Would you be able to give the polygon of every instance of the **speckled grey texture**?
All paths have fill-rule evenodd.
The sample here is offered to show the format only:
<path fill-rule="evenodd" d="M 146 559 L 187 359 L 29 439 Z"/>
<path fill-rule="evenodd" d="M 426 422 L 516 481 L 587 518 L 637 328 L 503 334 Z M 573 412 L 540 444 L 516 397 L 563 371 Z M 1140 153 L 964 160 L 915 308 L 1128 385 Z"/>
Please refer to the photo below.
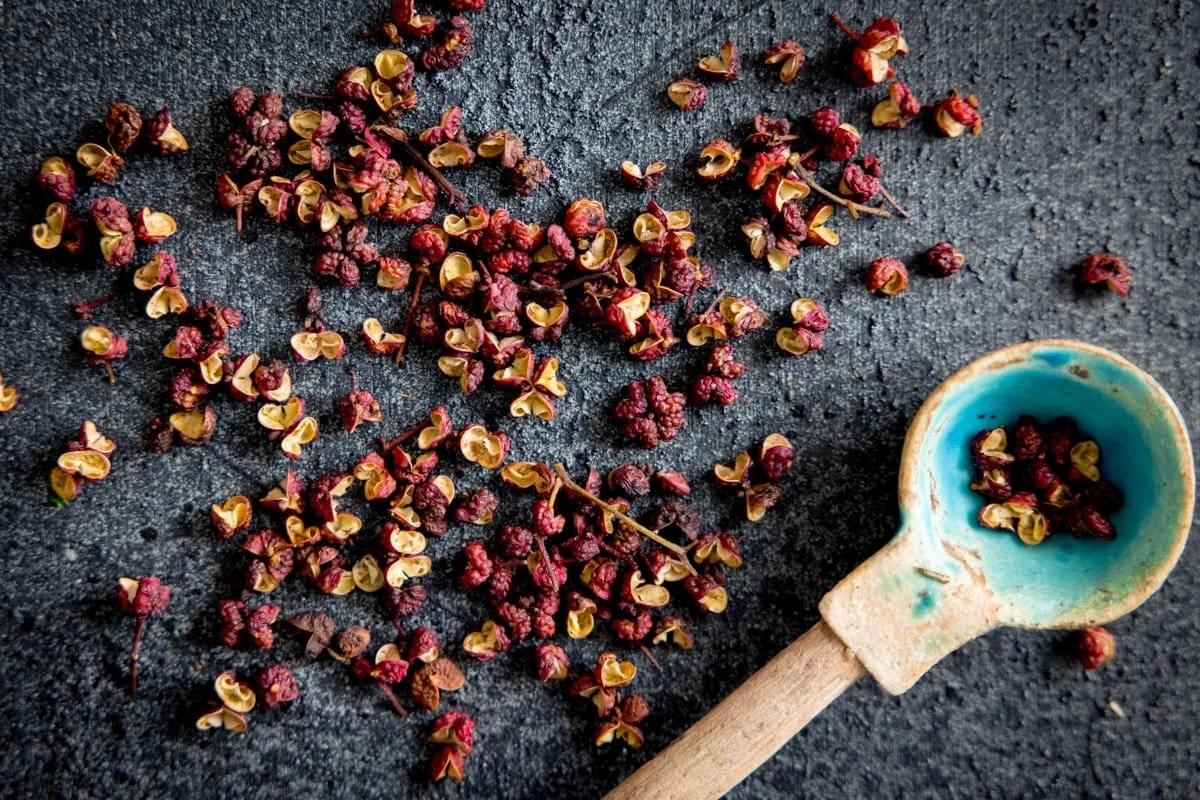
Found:
<path fill-rule="evenodd" d="M 1200 428 L 1197 260 L 1200 88 L 1196 4 L 898 2 L 837 8 L 853 24 L 890 12 L 902 20 L 912 52 L 899 63 L 903 77 L 927 101 L 956 85 L 982 98 L 984 135 L 946 142 L 917 127 L 898 133 L 865 130 L 878 92 L 856 92 L 843 79 L 840 38 L 820 9 L 786 1 L 582 0 L 542 4 L 493 2 L 474 18 L 479 46 L 459 72 L 419 79 L 418 128 L 457 102 L 471 132 L 510 126 L 556 171 L 532 200 L 503 199 L 518 217 L 545 219 L 577 195 L 600 196 L 623 225 L 646 199 L 619 187 L 614 168 L 623 158 L 672 164 L 658 201 L 693 210 L 702 254 L 730 290 L 754 295 L 778 321 L 800 293 L 822 299 L 834 320 L 820 355 L 785 360 L 762 333 L 738 349 L 752 368 L 736 408 L 691 413 L 686 433 L 653 457 L 698 479 L 711 463 L 778 429 L 797 443 L 797 468 L 784 484 L 787 505 L 762 526 L 736 525 L 749 565 L 733 577 L 730 611 L 697 625 L 697 650 L 661 653 L 662 672 L 644 666 L 636 684 L 653 706 L 643 752 L 591 748 L 587 707 L 529 679 L 523 653 L 468 670 L 470 684 L 453 702 L 478 718 L 477 746 L 462 786 L 425 784 L 427 714 L 402 720 L 334 663 L 302 664 L 291 640 L 274 655 L 296 666 L 303 698 L 285 713 L 254 713 L 248 737 L 195 731 L 190 714 L 218 670 L 262 665 L 269 657 L 216 647 L 211 608 L 226 589 L 217 574 L 239 563 L 235 546 L 213 542 L 206 506 L 239 491 L 257 495 L 285 468 L 244 407 L 220 403 L 221 429 L 210 447 L 146 454 L 139 432 L 164 407 L 162 346 L 169 325 L 147 321 L 128 297 L 96 316 L 131 340 L 116 387 L 82 362 L 67 301 L 106 292 L 110 277 L 101 265 L 55 266 L 36 257 L 23 242 L 34 215 L 27 179 L 46 155 L 72 151 L 110 102 L 125 98 L 148 110 L 168 102 L 194 150 L 173 161 L 137 160 L 111 192 L 130 203 L 165 208 L 182 223 L 172 242 L 189 295 L 230 299 L 248 314 L 233 346 L 283 356 L 309 259 L 306 240 L 256 219 L 240 239 L 211 203 L 227 92 L 243 82 L 288 93 L 323 90 L 343 66 L 368 61 L 376 48 L 357 35 L 382 15 L 383 0 L 245 2 L 0 2 L 5 118 L 0 154 L 5 260 L 0 296 L 0 373 L 24 395 L 16 412 L 0 417 L 0 742 L 0 795 L 89 797 L 596 797 L 662 747 L 812 623 L 821 593 L 889 538 L 897 523 L 894 480 L 906 423 L 929 390 L 964 362 L 1000 345 L 1045 336 L 1071 336 L 1116 349 L 1158 377 L 1195 431 Z M 734 797 L 1179 797 L 1200 795 L 1198 556 L 1192 547 L 1157 596 L 1114 626 L 1121 652 L 1110 668 L 1085 676 L 1062 634 L 1000 631 L 962 648 L 899 699 L 863 680 L 734 793 Z M 842 246 L 805 255 L 788 274 L 767 274 L 742 256 L 734 225 L 754 204 L 737 186 L 703 187 L 690 175 L 697 146 L 761 111 L 798 115 L 833 101 L 887 164 L 887 186 L 913 214 L 911 221 L 837 221 Z M 620 383 L 651 371 L 587 332 L 573 332 L 561 350 L 570 395 L 554 425 L 510 423 L 515 455 L 607 468 L 636 454 L 616 446 L 606 410 Z M 451 389 L 420 347 L 400 369 L 355 347 L 351 362 L 296 367 L 297 385 L 328 429 L 299 465 L 306 476 L 349 466 L 376 432 L 333 433 L 333 400 L 345 391 L 347 363 L 384 403 L 384 434 L 404 429 Z M 64 511 L 46 506 L 45 474 L 75 426 L 89 416 L 120 444 L 113 475 Z M 118 575 L 161 574 L 175 587 L 171 608 L 146 634 L 142 695 L 125 695 L 125 656 L 132 623 L 116 613 L 112 586 Z M 877 300 L 859 286 L 865 263 L 884 252 L 908 259 L 942 237 L 959 244 L 969 264 L 954 280 L 915 279 L 903 297 Z M 662 98 L 664 85 L 729 35 L 745 50 L 747 73 L 691 115 L 675 113 Z M 420 617 L 452 646 L 485 609 L 452 586 L 449 565 L 467 530 L 433 543 L 432 601 Z M 1129 258 L 1136 288 L 1128 299 L 1076 291 L 1067 272 L 1084 254 L 1106 248 Z M 331 325 L 351 333 L 368 314 L 395 324 L 403 301 L 367 287 L 327 292 Z M 368 621 L 378 637 L 388 630 L 372 598 L 327 602 L 300 584 L 278 593 L 286 613 L 325 604 L 343 624 Z M 806 44 L 810 65 L 786 88 L 753 62 L 767 43 L 787 36 Z M 457 420 L 505 421 L 502 397 L 493 392 L 448 403 Z M 487 167 L 462 180 L 473 199 L 496 204 L 496 173 Z M 676 380 L 689 372 L 697 355 L 680 351 L 654 367 Z M 700 502 L 713 521 L 733 518 L 706 490 Z M 598 640 L 568 647 L 577 663 L 595 657 Z M 479 472 L 456 472 L 463 486 L 481 483 Z"/>

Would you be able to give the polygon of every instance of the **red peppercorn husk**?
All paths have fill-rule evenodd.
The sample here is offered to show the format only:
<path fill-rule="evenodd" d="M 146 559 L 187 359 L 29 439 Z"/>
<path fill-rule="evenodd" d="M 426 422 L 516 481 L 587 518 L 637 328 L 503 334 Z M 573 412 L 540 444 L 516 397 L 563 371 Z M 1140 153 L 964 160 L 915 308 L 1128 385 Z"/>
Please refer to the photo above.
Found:
<path fill-rule="evenodd" d="M 865 29 L 860 36 L 842 22 L 836 13 L 831 13 L 831 19 L 854 43 L 850 53 L 850 77 L 855 86 L 866 88 L 877 85 L 891 78 L 895 73 L 895 67 L 889 63 L 891 58 L 907 54 L 907 44 L 904 39 L 898 22 L 894 19 L 881 17 Z"/>
<path fill-rule="evenodd" d="M 718 56 L 706 56 L 699 61 L 698 68 L 702 75 L 709 79 L 730 82 L 736 79 L 741 74 L 741 64 L 739 52 L 735 44 L 731 41 L 725 41 L 721 47 Z"/>
<path fill-rule="evenodd" d="M 697 109 L 705 103 L 708 97 L 708 90 L 704 85 L 692 79 L 686 78 L 680 78 L 669 85 L 666 90 L 668 99 L 682 111 L 687 112 Z"/>
<path fill-rule="evenodd" d="M 71 164 L 61 157 L 53 156 L 44 161 L 35 178 L 36 185 L 50 200 L 68 205 L 75 196 L 77 189 L 77 180 L 75 171 Z"/>
<path fill-rule="evenodd" d="M 935 125 L 938 131 L 947 137 L 956 138 L 969 130 L 972 134 L 977 135 L 981 132 L 982 118 L 978 111 L 978 102 L 972 94 L 963 98 L 956 88 L 944 99 L 938 103 L 934 110 Z"/>
<path fill-rule="evenodd" d="M 453 16 L 438 29 L 438 40 L 421 52 L 418 61 L 422 69 L 429 71 L 437 71 L 451 69 L 459 66 L 472 49 L 475 39 L 473 30 L 467 18 L 462 16 Z"/>
<path fill-rule="evenodd" d="M 746 372 L 746 366 L 733 359 L 733 345 L 729 343 L 722 343 L 713 348 L 703 368 L 704 372 L 692 385 L 689 391 L 689 403 L 695 406 L 701 406 L 714 402 L 721 405 L 730 405 L 738 399 L 738 393 L 733 381 Z"/>
<path fill-rule="evenodd" d="M 959 271 L 965 262 L 964 256 L 949 242 L 939 242 L 930 248 L 923 256 L 923 262 L 926 272 L 933 277 L 948 277 Z"/>
<path fill-rule="evenodd" d="M 798 43 L 792 40 L 787 40 L 771 46 L 764 54 L 763 63 L 770 65 L 779 65 L 779 79 L 781 83 L 788 84 L 793 80 L 805 64 L 806 56 L 804 48 Z"/>
<path fill-rule="evenodd" d="M 1116 649 L 1116 641 L 1114 636 L 1106 629 L 1102 627 L 1090 627 L 1082 630 L 1080 634 L 1079 655 L 1081 664 L 1085 670 L 1097 670 L 1109 662 L 1115 657 Z"/>
<path fill-rule="evenodd" d="M 894 80 L 889 87 L 889 97 L 876 105 L 872 112 L 872 123 L 877 127 L 896 129 L 902 129 L 917 116 L 921 109 L 921 104 L 906 84 Z"/>
<path fill-rule="evenodd" d="M 687 423 L 683 410 L 686 403 L 686 397 L 680 392 L 669 392 L 661 376 L 656 375 L 644 380 L 635 380 L 625 388 L 624 398 L 617 403 L 614 409 L 614 415 L 622 424 L 622 433 L 628 440 L 648 449 L 653 449 L 662 441 L 671 441 Z"/>
<path fill-rule="evenodd" d="M 338 405 L 338 412 L 342 422 L 344 430 L 348 433 L 353 433 L 359 425 L 365 422 L 377 423 L 382 421 L 382 414 L 380 405 L 370 392 L 358 389 L 356 379 L 352 376 L 352 391 L 340 399 Z"/>
<path fill-rule="evenodd" d="M 282 664 L 275 664 L 263 668 L 255 675 L 254 684 L 265 708 L 269 710 L 276 708 L 282 704 L 294 701 L 299 695 L 299 687 L 292 670 Z"/>
<path fill-rule="evenodd" d="M 118 598 L 122 612 L 135 617 L 136 623 L 130 655 L 130 692 L 136 695 L 138 690 L 138 665 L 140 658 L 140 645 L 146 621 L 149 617 L 161 615 L 166 609 L 169 602 L 171 588 L 161 583 L 161 578 L 151 576 L 136 579 L 120 578 L 118 585 Z"/>
<path fill-rule="evenodd" d="M 184 136 L 173 124 L 169 108 L 164 107 L 153 115 L 146 129 L 146 143 L 161 156 L 167 156 L 185 152 L 189 149 L 189 144 Z"/>
<path fill-rule="evenodd" d="M 864 278 L 864 284 L 869 291 L 881 295 L 892 296 L 903 292 L 907 286 L 908 280 L 907 270 L 902 262 L 894 258 L 888 257 L 881 257 L 872 262 Z"/>
<path fill-rule="evenodd" d="M 1085 285 L 1102 285 L 1122 297 L 1126 297 L 1130 291 L 1131 275 L 1128 267 L 1123 259 L 1113 255 L 1101 253 L 1096 253 L 1087 257 L 1078 267 L 1078 280 Z"/>

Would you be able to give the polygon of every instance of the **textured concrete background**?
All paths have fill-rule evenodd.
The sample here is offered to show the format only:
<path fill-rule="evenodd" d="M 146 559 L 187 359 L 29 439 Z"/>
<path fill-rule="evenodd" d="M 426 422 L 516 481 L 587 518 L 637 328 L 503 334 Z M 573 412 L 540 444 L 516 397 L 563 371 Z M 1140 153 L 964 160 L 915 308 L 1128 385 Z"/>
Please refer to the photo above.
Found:
<path fill-rule="evenodd" d="M 961 364 L 995 347 L 1037 337 L 1070 336 L 1116 349 L 1153 373 L 1176 399 L 1192 431 L 1200 429 L 1197 260 L 1200 88 L 1196 4 L 897 2 L 836 7 L 854 25 L 888 12 L 902 20 L 911 48 L 899 71 L 924 100 L 958 86 L 983 100 L 984 134 L 947 142 L 922 129 L 866 133 L 864 149 L 884 158 L 889 188 L 914 215 L 910 221 L 837 221 L 844 245 L 804 256 L 788 274 L 767 274 L 742 256 L 733 224 L 755 205 L 738 187 L 703 187 L 691 176 L 697 147 L 761 111 L 799 116 L 831 101 L 863 129 L 878 94 L 850 89 L 841 70 L 843 41 L 818 9 L 784 1 L 494 3 L 474 17 L 479 45 L 460 71 L 418 80 L 417 129 L 457 102 L 473 135 L 499 125 L 517 130 L 556 174 L 531 200 L 504 199 L 517 216 L 545 220 L 578 195 L 600 196 L 623 225 L 646 199 L 619 187 L 614 168 L 623 158 L 672 164 L 658 201 L 694 210 L 702 257 L 716 267 L 720 285 L 755 296 L 778 321 L 792 298 L 806 293 L 825 301 L 833 319 L 825 352 L 800 360 L 783 359 L 763 332 L 738 348 L 752 368 L 735 408 L 692 413 L 686 433 L 653 457 L 698 478 L 713 462 L 778 429 L 798 444 L 797 470 L 784 482 L 788 506 L 758 528 L 738 524 L 749 566 L 732 577 L 730 611 L 696 625 L 697 650 L 661 653 L 662 672 L 643 666 L 636 685 L 652 704 L 645 750 L 592 749 L 586 705 L 531 680 L 520 650 L 490 666 L 468 665 L 469 685 L 453 702 L 478 719 L 477 747 L 463 785 L 424 786 L 428 714 L 401 720 L 334 663 L 302 664 L 291 640 L 271 655 L 295 665 L 303 697 L 283 713 L 255 712 L 248 737 L 195 731 L 192 713 L 217 671 L 263 665 L 268 657 L 217 647 L 211 608 L 226 589 L 217 574 L 240 561 L 235 547 L 212 540 L 206 507 L 238 491 L 257 496 L 286 468 L 244 407 L 220 402 L 221 428 L 210 446 L 151 457 L 140 440 L 144 422 L 164 409 L 167 365 L 158 355 L 170 326 L 145 319 L 129 297 L 96 316 L 131 340 L 115 387 L 82 362 L 67 302 L 108 290 L 107 268 L 44 263 L 23 242 L 37 211 L 26 185 L 44 156 L 74 150 L 110 102 L 126 98 L 147 110 L 168 102 L 194 147 L 186 158 L 135 161 L 112 193 L 174 214 L 182 230 L 172 242 L 189 296 L 226 298 L 248 314 L 233 347 L 284 356 L 310 257 L 305 240 L 257 219 L 239 239 L 211 201 L 227 93 L 242 82 L 287 93 L 325 90 L 342 66 L 368 62 L 377 48 L 356 35 L 382 15 L 383 0 L 240 3 L 233 1 L 0 2 L 5 121 L 0 150 L 5 258 L 0 295 L 0 373 L 24 395 L 17 412 L 0 417 L 0 735 L 0 793 L 9 796 L 144 797 L 597 796 L 662 747 L 815 620 L 820 594 L 890 537 L 897 524 L 894 479 L 906 423 L 927 393 Z M 1200 794 L 1198 556 L 1191 547 L 1159 594 L 1113 628 L 1121 647 L 1116 662 L 1094 676 L 1081 672 L 1064 634 L 999 631 L 955 653 L 902 698 L 887 697 L 868 680 L 855 687 L 736 792 L 735 797 L 1179 797 Z M 295 367 L 297 384 L 330 432 L 349 364 L 384 403 L 385 423 L 375 430 L 323 435 L 299 464 L 304 475 L 348 467 L 376 434 L 401 431 L 447 395 L 456 420 L 477 417 L 511 432 L 516 456 L 609 468 L 634 454 L 617 446 L 606 413 L 619 384 L 650 371 L 586 332 L 571 332 L 561 351 L 570 394 L 553 426 L 505 420 L 502 396 L 490 391 L 464 402 L 420 348 L 399 368 L 355 349 L 348 362 Z M 704 110 L 684 116 L 667 107 L 662 88 L 729 35 L 753 61 L 770 41 L 792 36 L 809 48 L 809 67 L 787 88 L 751 62 L 737 84 L 714 87 Z M 63 511 L 45 504 L 45 475 L 73 429 L 88 416 L 119 443 L 113 475 Z M 907 259 L 943 237 L 961 246 L 969 266 L 951 281 L 914 278 L 907 294 L 889 301 L 868 296 L 858 283 L 867 261 L 886 252 Z M 142 695 L 125 695 L 125 659 L 132 623 L 115 611 L 115 578 L 155 573 L 176 587 L 168 614 L 151 624 L 144 646 Z M 431 601 L 419 618 L 454 645 L 485 608 L 451 586 L 450 561 L 467 532 L 432 543 Z M 1075 290 L 1067 270 L 1089 252 L 1106 248 L 1129 258 L 1136 286 L 1128 300 Z M 368 288 L 327 292 L 331 325 L 351 333 L 368 314 L 397 322 L 403 301 Z M 387 634 L 374 599 L 328 601 L 297 584 L 279 593 L 286 614 L 318 606 Z M 486 167 L 461 180 L 473 199 L 498 203 L 496 172 Z M 681 378 L 697 358 L 682 348 L 653 368 Z M 576 664 L 593 659 L 602 641 L 570 645 Z M 710 520 L 728 516 L 725 502 L 700 493 Z M 461 485 L 479 485 L 477 471 L 454 473 Z"/>

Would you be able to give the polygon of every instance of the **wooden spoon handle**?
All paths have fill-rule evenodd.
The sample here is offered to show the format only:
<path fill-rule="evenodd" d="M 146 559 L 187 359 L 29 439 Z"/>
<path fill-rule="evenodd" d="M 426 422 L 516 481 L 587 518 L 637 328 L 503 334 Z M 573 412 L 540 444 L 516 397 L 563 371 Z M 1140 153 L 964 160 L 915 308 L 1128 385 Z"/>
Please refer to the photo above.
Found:
<path fill-rule="evenodd" d="M 867 671 L 824 621 L 820 621 L 775 657 L 663 751 L 609 793 L 604 800 L 694 800 L 718 798 L 747 777 Z"/>

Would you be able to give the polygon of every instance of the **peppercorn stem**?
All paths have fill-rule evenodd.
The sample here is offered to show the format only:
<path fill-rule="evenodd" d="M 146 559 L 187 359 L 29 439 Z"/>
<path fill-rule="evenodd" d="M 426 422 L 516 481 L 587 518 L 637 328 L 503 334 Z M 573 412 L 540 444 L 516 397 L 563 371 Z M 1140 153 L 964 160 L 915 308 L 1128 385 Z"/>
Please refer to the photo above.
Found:
<path fill-rule="evenodd" d="M 656 669 L 661 671 L 661 665 L 652 654 L 643 642 L 639 642 L 639 646 L 642 652 L 645 656 Z"/>
<path fill-rule="evenodd" d="M 405 320 L 402 332 L 402 340 L 397 349 L 395 359 L 395 363 L 401 363 L 406 347 L 413 318 L 427 274 L 425 270 L 418 272 L 416 283 L 414 287 L 411 302 Z"/>
<path fill-rule="evenodd" d="M 600 280 L 612 282 L 616 280 L 616 276 L 608 272 L 599 273 L 581 276 L 554 287 L 533 283 L 527 286 L 519 286 L 517 291 L 539 295 L 560 298 L 569 290 L 592 281 Z"/>
<path fill-rule="evenodd" d="M 415 425 L 391 440 L 378 439 L 380 449 L 386 452 L 397 446 L 404 444 L 415 436 L 429 424 L 426 420 Z"/>
<path fill-rule="evenodd" d="M 86 320 L 90 318 L 90 312 L 95 309 L 115 299 L 119 296 L 119 290 L 113 290 L 107 294 L 95 299 L 88 301 L 77 301 L 72 304 L 72 312 L 76 317 Z"/>
<path fill-rule="evenodd" d="M 403 717 L 407 715 L 406 711 L 400 703 L 391 689 L 385 681 L 377 678 L 376 681 L 377 685 L 387 698 L 397 714 Z"/>
<path fill-rule="evenodd" d="M 103 364 L 107 374 L 108 380 L 111 384 L 116 384 L 116 377 L 113 369 L 109 361 L 104 361 Z"/>
<path fill-rule="evenodd" d="M 140 655 L 139 651 L 142 638 L 147 617 L 143 616 L 138 616 L 136 622 L 131 649 L 129 670 L 130 674 L 130 682 L 131 694 L 136 695 L 138 691 L 138 681 L 137 672 Z"/>
<path fill-rule="evenodd" d="M 857 217 L 858 213 L 862 213 L 885 218 L 891 218 L 892 214 L 885 209 L 862 205 L 839 196 L 829 191 L 819 184 L 812 173 L 797 164 L 793 168 L 796 172 L 812 189 L 832 202 L 847 208 L 852 216 Z"/>
<path fill-rule="evenodd" d="M 814 155 L 821 149 L 821 145 L 816 145 L 801 153 L 795 154 L 789 157 L 789 163 L 794 165 L 794 163 L 802 163 L 810 158 Z"/>
<path fill-rule="evenodd" d="M 880 193 L 885 199 L 896 211 L 899 216 L 905 219 L 908 219 L 910 215 L 897 203 L 886 189 L 881 184 L 880 189 Z"/>
<path fill-rule="evenodd" d="M 469 203 L 467 199 L 441 172 L 428 161 L 424 155 L 409 143 L 406 139 L 397 138 L 391 139 L 404 152 L 405 156 L 423 170 L 439 187 L 458 211 L 465 211 Z"/>
<path fill-rule="evenodd" d="M 859 42 L 859 34 L 845 24 L 841 19 L 836 12 L 831 12 L 830 17 L 836 26 L 855 42 Z"/>
<path fill-rule="evenodd" d="M 542 563 L 546 568 L 553 591 L 557 595 L 561 589 L 555 572 L 553 563 L 550 558 L 545 543 L 545 537 L 537 537 L 538 548 L 542 558 Z"/>
<path fill-rule="evenodd" d="M 555 465 L 555 471 L 567 489 L 594 504 L 606 512 L 611 514 L 645 537 L 682 557 L 682 562 L 691 574 L 696 575 L 696 571 L 689 561 L 687 549 L 662 537 L 656 532 L 641 524 L 571 480 L 563 465 L 560 463 Z"/>
<path fill-rule="evenodd" d="M 713 299 L 703 313 L 705 315 L 712 313 L 727 292 L 726 288 L 722 288 Z"/>
<path fill-rule="evenodd" d="M 686 319 L 689 314 L 698 289 L 698 286 L 694 280 L 693 283 L 688 292 L 681 316 Z"/>

